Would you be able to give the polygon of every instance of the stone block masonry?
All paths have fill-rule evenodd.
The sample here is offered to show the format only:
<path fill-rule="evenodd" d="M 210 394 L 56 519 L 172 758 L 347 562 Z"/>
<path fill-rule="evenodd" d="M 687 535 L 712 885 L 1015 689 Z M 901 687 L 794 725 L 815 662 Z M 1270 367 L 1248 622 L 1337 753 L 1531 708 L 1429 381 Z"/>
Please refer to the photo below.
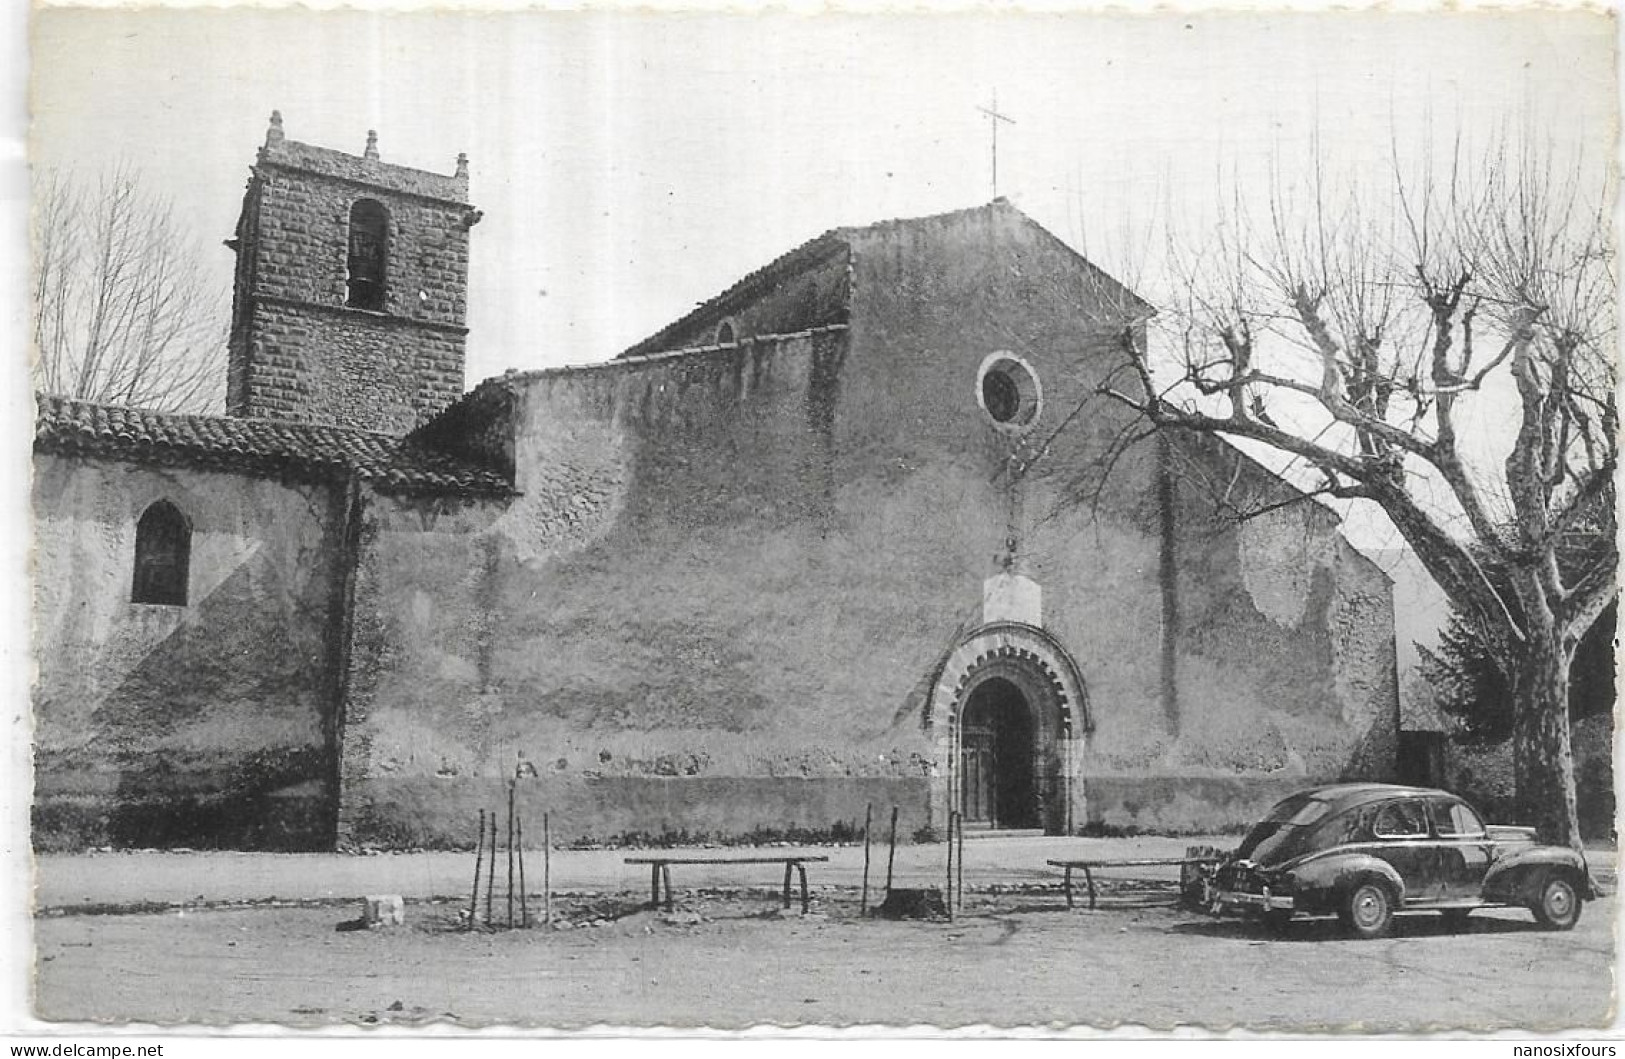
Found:
<path fill-rule="evenodd" d="M 230 380 L 234 393 L 244 394 L 242 405 L 233 403 L 231 414 L 359 427 L 402 434 L 458 399 L 463 385 L 464 339 L 462 333 L 426 328 L 388 317 L 298 303 L 263 299 L 253 308 L 242 356 L 234 356 Z"/>

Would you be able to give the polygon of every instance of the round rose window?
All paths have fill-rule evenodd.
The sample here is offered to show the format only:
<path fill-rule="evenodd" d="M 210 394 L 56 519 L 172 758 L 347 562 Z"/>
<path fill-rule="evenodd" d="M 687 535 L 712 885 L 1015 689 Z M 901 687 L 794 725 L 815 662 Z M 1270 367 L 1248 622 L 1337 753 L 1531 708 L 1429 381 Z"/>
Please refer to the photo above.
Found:
<path fill-rule="evenodd" d="M 977 392 L 978 402 L 997 427 L 1019 431 L 1029 426 L 1037 419 L 1041 404 L 1041 390 L 1037 375 L 1025 360 L 1009 352 L 996 352 L 985 359 L 980 369 Z"/>

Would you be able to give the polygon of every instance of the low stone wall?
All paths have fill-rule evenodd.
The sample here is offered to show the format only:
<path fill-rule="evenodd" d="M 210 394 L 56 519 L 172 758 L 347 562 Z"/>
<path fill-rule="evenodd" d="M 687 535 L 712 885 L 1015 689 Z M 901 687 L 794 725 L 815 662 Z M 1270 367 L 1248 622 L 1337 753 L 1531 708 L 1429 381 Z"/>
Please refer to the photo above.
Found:
<path fill-rule="evenodd" d="M 1241 831 L 1261 818 L 1275 802 L 1295 791 L 1315 784 L 1302 776 L 1280 777 L 1268 776 L 1202 777 L 1157 775 L 1086 776 L 1084 783 L 1088 826 L 1137 832 L 1205 834 Z"/>
<path fill-rule="evenodd" d="M 543 812 L 549 813 L 556 844 L 615 843 L 632 844 L 838 840 L 861 835 L 867 806 L 873 805 L 875 835 L 884 838 L 892 805 L 900 806 L 899 835 L 904 841 L 925 825 L 929 782 L 923 778 L 634 777 L 565 778 L 536 777 L 517 780 L 516 801 L 524 821 L 527 843 L 540 842 Z M 481 808 L 506 813 L 506 783 L 496 779 L 374 778 L 352 793 L 355 810 L 354 845 L 394 848 L 464 848 L 473 846 Z"/>
<path fill-rule="evenodd" d="M 286 852 L 331 849 L 333 807 L 324 782 L 325 758 L 318 750 L 285 748 L 229 758 L 148 754 L 149 767 L 97 768 L 49 759 L 39 762 L 30 824 L 33 846 L 39 853 L 107 847 L 127 849 L 156 848 L 234 849 Z"/>

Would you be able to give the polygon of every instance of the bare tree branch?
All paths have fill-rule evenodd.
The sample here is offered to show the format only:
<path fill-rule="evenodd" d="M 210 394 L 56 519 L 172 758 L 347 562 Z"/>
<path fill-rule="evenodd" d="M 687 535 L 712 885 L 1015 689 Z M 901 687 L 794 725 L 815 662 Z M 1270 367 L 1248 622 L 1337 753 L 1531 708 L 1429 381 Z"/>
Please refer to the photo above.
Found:
<path fill-rule="evenodd" d="M 1103 397 L 1135 410 L 1156 428 L 1252 440 L 1302 460 L 1325 478 L 1319 493 L 1377 503 L 1456 606 L 1494 642 L 1512 647 L 1509 669 L 1520 695 L 1519 780 L 1551 841 L 1574 841 L 1572 772 L 1568 773 L 1566 694 L 1557 680 L 1579 638 L 1618 592 L 1614 476 L 1618 468 L 1611 170 L 1598 175 L 1558 168 L 1548 153 L 1507 141 L 1472 159 L 1458 136 L 1445 174 L 1414 176 L 1394 157 L 1386 196 L 1331 174 L 1314 146 L 1296 200 L 1275 159 L 1266 221 L 1250 225 L 1237 190 L 1207 245 L 1170 263 L 1171 299 L 1163 324 L 1173 337 L 1178 365 L 1165 365 L 1131 341 L 1121 344 L 1126 368 L 1097 387 Z M 1499 468 L 1485 459 L 1484 435 L 1493 431 L 1511 446 Z"/>
<path fill-rule="evenodd" d="M 99 402 L 192 412 L 220 411 L 224 398 L 227 293 L 202 267 L 199 250 L 166 200 L 144 189 L 134 168 L 125 164 L 95 178 L 53 170 L 37 171 L 33 186 L 35 268 L 33 290 L 34 385 L 38 390 Z"/>

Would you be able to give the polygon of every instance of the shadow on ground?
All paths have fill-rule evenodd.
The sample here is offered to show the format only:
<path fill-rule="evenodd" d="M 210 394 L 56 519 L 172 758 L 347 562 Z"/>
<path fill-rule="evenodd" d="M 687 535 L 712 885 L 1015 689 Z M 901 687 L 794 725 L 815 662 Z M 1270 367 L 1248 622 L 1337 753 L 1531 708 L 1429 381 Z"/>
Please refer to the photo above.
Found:
<path fill-rule="evenodd" d="M 1214 920 L 1193 912 L 1188 920 L 1170 925 L 1168 929 L 1176 934 L 1250 941 L 1314 942 L 1334 940 L 1352 940 L 1336 917 L 1295 920 L 1285 926 L 1273 927 L 1258 921 L 1240 918 Z M 1390 936 L 1396 938 L 1429 938 L 1508 934 L 1544 933 L 1536 923 L 1501 918 L 1475 917 L 1453 921 L 1435 913 L 1415 913 L 1395 916 Z"/>

